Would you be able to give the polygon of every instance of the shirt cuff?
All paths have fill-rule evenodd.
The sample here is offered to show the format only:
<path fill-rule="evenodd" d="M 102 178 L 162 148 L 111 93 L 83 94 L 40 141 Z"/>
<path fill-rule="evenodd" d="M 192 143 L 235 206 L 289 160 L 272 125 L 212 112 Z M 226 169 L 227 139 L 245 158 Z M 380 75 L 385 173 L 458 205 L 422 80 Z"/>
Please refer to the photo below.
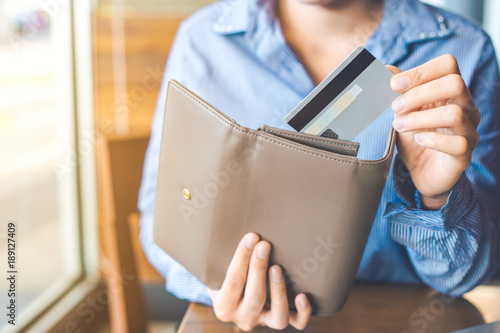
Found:
<path fill-rule="evenodd" d="M 390 218 L 391 223 L 400 223 L 413 226 L 423 227 L 435 230 L 442 230 L 443 228 L 447 230 L 453 229 L 466 213 L 472 200 L 472 185 L 464 172 L 453 187 L 448 197 L 445 205 L 439 211 L 428 211 L 422 209 L 421 204 L 420 195 L 412 181 L 410 174 L 408 170 L 398 155 L 396 155 L 393 171 L 393 178 L 399 199 L 403 202 L 392 202 L 387 204 L 383 218 Z"/>

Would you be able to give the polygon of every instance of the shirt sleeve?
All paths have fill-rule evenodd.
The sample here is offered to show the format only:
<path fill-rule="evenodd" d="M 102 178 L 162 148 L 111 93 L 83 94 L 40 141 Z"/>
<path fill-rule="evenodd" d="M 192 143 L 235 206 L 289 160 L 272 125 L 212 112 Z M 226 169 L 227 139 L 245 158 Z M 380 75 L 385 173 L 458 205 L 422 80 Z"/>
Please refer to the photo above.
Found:
<path fill-rule="evenodd" d="M 453 296 L 460 296 L 486 280 L 494 273 L 498 265 L 499 249 L 500 191 L 500 108 L 500 82 L 498 65 L 492 44 L 488 37 L 484 45 L 481 59 L 476 67 L 472 81 L 469 88 L 482 117 L 478 130 L 481 137 L 478 145 L 472 155 L 471 164 L 452 189 L 445 206 L 438 211 L 426 211 L 421 208 L 420 196 L 411 180 L 408 170 L 397 155 L 395 159 L 393 177 L 400 201 L 388 204 L 384 216 L 389 218 L 391 237 L 397 242 L 405 247 L 416 272 L 423 282 L 443 293 Z"/>
<path fill-rule="evenodd" d="M 174 79 L 184 84 L 190 76 L 186 75 L 189 52 L 189 44 L 185 27 L 181 24 L 172 47 L 162 81 L 151 129 L 151 135 L 144 163 L 142 181 L 139 194 L 138 208 L 141 214 L 140 229 L 140 240 L 146 256 L 150 262 L 166 280 L 166 290 L 181 299 L 211 305 L 212 303 L 206 287 L 184 268 L 154 243 L 153 238 L 153 221 L 156 192 L 156 186 L 159 162 L 162 129 L 167 87 L 169 79 Z"/>

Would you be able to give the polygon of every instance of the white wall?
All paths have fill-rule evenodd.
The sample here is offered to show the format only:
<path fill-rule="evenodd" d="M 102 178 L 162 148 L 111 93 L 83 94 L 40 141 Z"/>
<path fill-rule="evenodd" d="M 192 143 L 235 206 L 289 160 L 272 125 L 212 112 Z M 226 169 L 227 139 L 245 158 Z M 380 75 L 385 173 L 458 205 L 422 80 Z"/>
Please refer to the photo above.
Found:
<path fill-rule="evenodd" d="M 486 0 L 485 3 L 484 26 L 492 38 L 495 44 L 497 53 L 497 56 L 500 60 L 500 18 L 499 20 L 500 12 L 500 0 Z"/>

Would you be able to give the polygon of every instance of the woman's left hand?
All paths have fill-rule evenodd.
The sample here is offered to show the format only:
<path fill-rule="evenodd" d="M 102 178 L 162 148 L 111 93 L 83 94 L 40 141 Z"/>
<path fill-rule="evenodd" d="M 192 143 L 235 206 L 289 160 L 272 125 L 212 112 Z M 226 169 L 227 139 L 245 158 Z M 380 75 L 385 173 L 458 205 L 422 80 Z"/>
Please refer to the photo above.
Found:
<path fill-rule="evenodd" d="M 479 135 L 477 129 L 480 119 L 480 114 L 462 77 L 456 59 L 449 54 L 435 59 L 419 67 L 403 72 L 392 66 L 387 66 L 395 75 L 390 82 L 393 90 L 402 94 L 392 104 L 395 119 L 393 125 L 397 132 L 397 145 L 400 157 L 410 173 L 413 182 L 421 197 L 422 203 L 425 209 L 438 210 L 445 205 L 451 190 L 470 163 L 472 153 L 479 141 Z"/>

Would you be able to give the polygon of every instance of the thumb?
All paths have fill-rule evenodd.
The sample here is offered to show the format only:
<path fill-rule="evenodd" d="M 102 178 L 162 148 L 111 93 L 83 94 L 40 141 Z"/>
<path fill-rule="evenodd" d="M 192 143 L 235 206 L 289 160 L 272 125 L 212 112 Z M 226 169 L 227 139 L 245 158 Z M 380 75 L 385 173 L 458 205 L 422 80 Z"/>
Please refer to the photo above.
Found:
<path fill-rule="evenodd" d="M 207 290 L 212 300 L 213 303 L 215 299 L 219 293 L 219 290 L 215 290 L 207 287 Z"/>

